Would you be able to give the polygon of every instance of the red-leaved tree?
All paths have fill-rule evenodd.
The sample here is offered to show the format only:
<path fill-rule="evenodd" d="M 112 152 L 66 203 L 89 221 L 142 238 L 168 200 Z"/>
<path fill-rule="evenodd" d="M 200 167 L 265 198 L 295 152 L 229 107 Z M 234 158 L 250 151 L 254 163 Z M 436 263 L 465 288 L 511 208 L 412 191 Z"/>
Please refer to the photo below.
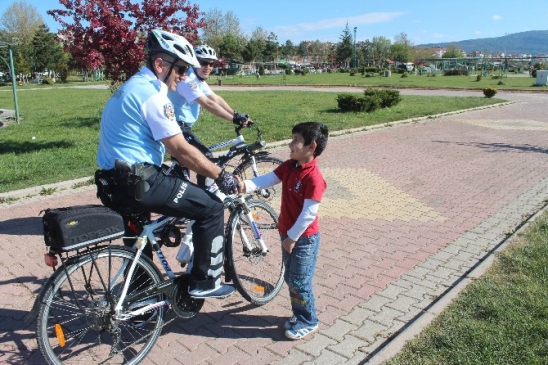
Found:
<path fill-rule="evenodd" d="M 93 71 L 103 66 L 107 75 L 114 83 L 132 75 L 137 71 L 144 60 L 147 35 L 151 29 L 160 28 L 184 36 L 192 45 L 198 36 L 198 29 L 205 26 L 203 15 L 197 5 L 187 4 L 187 0 L 142 0 L 137 4 L 127 0 L 59 0 L 60 4 L 65 6 L 66 10 L 51 10 L 46 12 L 62 25 L 59 35 L 64 43 L 65 50 L 71 54 L 79 66 Z"/>

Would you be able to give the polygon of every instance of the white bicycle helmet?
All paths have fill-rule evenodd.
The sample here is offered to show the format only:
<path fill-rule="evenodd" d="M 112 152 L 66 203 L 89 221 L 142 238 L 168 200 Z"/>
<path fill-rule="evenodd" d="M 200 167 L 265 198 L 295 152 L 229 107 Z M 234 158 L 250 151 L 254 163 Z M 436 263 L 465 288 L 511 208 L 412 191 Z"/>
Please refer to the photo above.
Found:
<path fill-rule="evenodd" d="M 214 60 L 218 60 L 216 53 L 214 49 L 207 45 L 199 45 L 194 48 L 194 53 L 195 51 L 196 58 L 201 59 Z"/>
<path fill-rule="evenodd" d="M 178 59 L 180 59 L 184 62 L 195 68 L 199 68 L 200 66 L 191 45 L 184 37 L 159 29 L 155 29 L 150 32 L 147 47 L 149 56 L 160 52 L 167 53 Z"/>

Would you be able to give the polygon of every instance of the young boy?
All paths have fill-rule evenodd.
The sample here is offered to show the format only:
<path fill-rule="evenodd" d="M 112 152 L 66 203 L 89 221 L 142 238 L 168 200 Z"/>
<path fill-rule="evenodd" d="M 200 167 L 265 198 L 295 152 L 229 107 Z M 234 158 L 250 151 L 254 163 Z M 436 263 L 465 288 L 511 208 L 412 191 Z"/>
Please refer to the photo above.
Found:
<path fill-rule="evenodd" d="M 285 324 L 285 336 L 293 340 L 301 339 L 318 329 L 319 323 L 317 316 L 313 291 L 313 279 L 320 242 L 320 234 L 317 214 L 323 194 L 327 185 L 316 163 L 316 159 L 326 147 L 328 136 L 328 129 L 324 124 L 316 122 L 307 122 L 295 125 L 292 130 L 292 140 L 289 144 L 290 152 L 290 158 L 272 172 L 244 182 L 240 189 L 240 193 L 251 192 L 257 189 L 270 187 L 281 182 L 282 186 L 281 212 L 279 218 L 279 230 L 282 241 L 283 260 L 286 268 L 284 280 L 288 284 L 293 315 Z"/>

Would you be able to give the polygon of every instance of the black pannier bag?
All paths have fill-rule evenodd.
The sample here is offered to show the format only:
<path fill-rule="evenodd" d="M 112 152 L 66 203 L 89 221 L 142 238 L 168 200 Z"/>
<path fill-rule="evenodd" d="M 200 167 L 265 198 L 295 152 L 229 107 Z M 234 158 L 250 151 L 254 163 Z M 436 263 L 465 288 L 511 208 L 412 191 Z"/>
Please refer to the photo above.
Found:
<path fill-rule="evenodd" d="M 43 218 L 43 231 L 45 244 L 55 251 L 69 251 L 81 248 L 90 245 L 112 240 L 124 236 L 124 224 L 122 216 L 114 210 L 101 205 L 81 205 L 69 207 L 46 209 Z"/>

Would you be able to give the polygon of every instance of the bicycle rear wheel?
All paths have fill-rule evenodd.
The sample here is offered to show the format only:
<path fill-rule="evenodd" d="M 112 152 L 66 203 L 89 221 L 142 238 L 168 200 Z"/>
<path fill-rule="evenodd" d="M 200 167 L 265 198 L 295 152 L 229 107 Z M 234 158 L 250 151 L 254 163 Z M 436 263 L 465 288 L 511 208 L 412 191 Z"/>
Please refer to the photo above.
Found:
<path fill-rule="evenodd" d="M 281 249 L 280 238 L 277 228 L 277 214 L 265 201 L 250 199 L 247 203 L 262 238 L 270 251 L 263 255 L 255 240 L 253 229 L 243 214 L 242 209 L 237 209 L 230 214 L 226 229 L 226 251 L 228 266 L 232 278 L 240 294 L 248 301 L 259 306 L 270 302 L 279 292 L 283 284 L 284 267 Z"/>
<path fill-rule="evenodd" d="M 250 157 L 245 160 L 234 169 L 234 174 L 238 175 L 244 180 L 259 176 L 274 171 L 274 169 L 283 163 L 283 161 L 265 153 L 259 153 L 254 156 L 255 160 L 256 172 L 253 171 L 253 162 Z M 258 190 L 254 193 L 257 198 L 268 202 L 277 209 L 279 209 L 281 200 L 281 185 Z"/>
<path fill-rule="evenodd" d="M 97 363 L 120 364 L 137 364 L 148 354 L 160 334 L 163 324 L 164 307 L 160 307 L 143 315 L 144 321 L 128 320 L 117 320 L 114 316 L 114 307 L 121 294 L 127 270 L 136 254 L 129 248 L 118 246 L 109 246 L 93 251 L 87 252 L 70 260 L 67 266 L 59 268 L 55 273 L 56 279 L 49 281 L 41 294 L 36 329 L 38 346 L 47 364 L 86 364 Z M 141 256 L 130 283 L 129 295 L 163 281 L 162 277 L 156 266 L 146 257 Z M 153 301 L 163 300 L 163 295 L 155 295 L 146 302 L 132 304 L 132 311 Z"/>

